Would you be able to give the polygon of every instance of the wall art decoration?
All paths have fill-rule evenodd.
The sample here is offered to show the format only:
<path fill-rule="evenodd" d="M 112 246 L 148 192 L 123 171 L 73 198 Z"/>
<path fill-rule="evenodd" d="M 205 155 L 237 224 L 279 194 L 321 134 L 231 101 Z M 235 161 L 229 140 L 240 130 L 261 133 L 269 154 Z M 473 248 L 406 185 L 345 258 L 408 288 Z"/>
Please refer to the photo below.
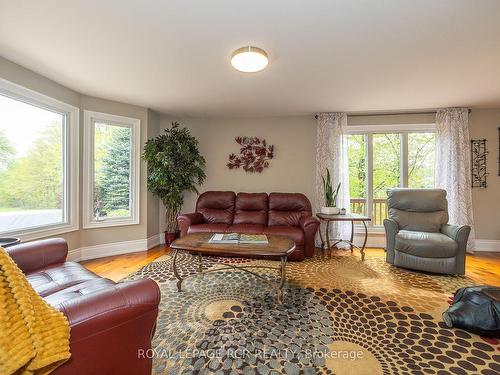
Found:
<path fill-rule="evenodd" d="M 264 169 L 269 167 L 269 160 L 273 159 L 274 155 L 274 145 L 268 145 L 265 139 L 261 139 L 257 137 L 251 137 L 245 136 L 241 137 L 239 136 L 234 138 L 236 142 L 240 147 L 240 155 L 232 154 L 229 155 L 229 160 L 226 166 L 230 169 L 236 169 L 241 168 L 245 171 L 251 173 L 257 172 L 261 173 Z"/>
<path fill-rule="evenodd" d="M 471 152 L 472 174 L 472 187 L 487 188 L 487 180 L 486 180 L 488 173 L 487 174 L 486 164 L 487 156 L 488 152 L 486 148 L 486 140 L 485 139 L 481 140 L 471 140 Z"/>

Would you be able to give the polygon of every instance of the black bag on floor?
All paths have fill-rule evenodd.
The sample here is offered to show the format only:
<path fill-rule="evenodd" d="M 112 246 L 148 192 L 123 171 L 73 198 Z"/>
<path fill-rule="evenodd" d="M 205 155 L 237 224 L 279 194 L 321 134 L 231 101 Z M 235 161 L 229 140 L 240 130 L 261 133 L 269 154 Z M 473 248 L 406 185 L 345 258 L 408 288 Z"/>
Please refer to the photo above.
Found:
<path fill-rule="evenodd" d="M 459 328 L 473 332 L 483 336 L 496 337 L 500 337 L 500 287 L 488 286 L 476 286 L 458 289 L 454 297 L 453 303 L 443 314 L 443 319 L 448 327 L 452 327 Z"/>

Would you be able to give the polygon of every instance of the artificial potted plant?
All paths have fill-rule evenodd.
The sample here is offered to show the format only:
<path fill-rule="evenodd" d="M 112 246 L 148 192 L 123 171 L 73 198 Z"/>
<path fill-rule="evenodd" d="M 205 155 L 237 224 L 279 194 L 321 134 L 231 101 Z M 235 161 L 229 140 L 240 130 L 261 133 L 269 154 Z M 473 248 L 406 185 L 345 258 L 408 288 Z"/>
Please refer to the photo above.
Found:
<path fill-rule="evenodd" d="M 340 187 L 340 182 L 337 186 L 334 191 L 329 170 L 327 167 L 326 172 L 326 178 L 322 176 L 323 185 L 325 197 L 325 206 L 321 207 L 321 213 L 326 214 L 330 214 L 335 215 L 340 213 L 340 209 L 336 206 L 337 204 L 337 199 Z"/>
<path fill-rule="evenodd" d="M 198 193 L 196 185 L 201 185 L 206 177 L 204 170 L 205 160 L 198 150 L 198 140 L 192 136 L 187 128 L 179 127 L 179 123 L 173 121 L 171 129 L 166 129 L 164 133 L 147 141 L 144 148 L 143 158 L 147 163 L 148 176 L 147 181 L 148 190 L 160 198 L 166 209 L 166 220 L 165 241 L 168 246 L 179 234 L 177 219 L 183 204 L 184 199 L 183 192 L 188 191 Z"/>

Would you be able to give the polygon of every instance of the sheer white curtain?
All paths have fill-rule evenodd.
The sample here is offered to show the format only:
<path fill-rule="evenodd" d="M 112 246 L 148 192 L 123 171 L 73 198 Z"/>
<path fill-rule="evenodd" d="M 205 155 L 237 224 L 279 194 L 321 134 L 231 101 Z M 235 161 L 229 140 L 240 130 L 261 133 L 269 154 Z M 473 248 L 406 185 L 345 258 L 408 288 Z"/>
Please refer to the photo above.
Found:
<path fill-rule="evenodd" d="M 317 120 L 317 138 L 316 161 L 315 192 L 314 209 L 318 212 L 325 203 L 322 180 L 322 176 L 326 174 L 326 168 L 330 170 L 333 185 L 336 187 L 340 181 L 341 184 L 337 201 L 337 207 L 349 209 L 350 204 L 349 189 L 349 180 L 347 150 L 347 137 L 346 133 L 347 121 L 347 117 L 346 113 L 319 113 Z M 350 235 L 350 224 L 346 222 L 333 225 L 330 234 L 330 238 L 336 238 L 349 239 Z M 319 236 L 316 240 L 317 245 L 320 245 Z M 323 223 L 320 229 L 324 232 Z"/>
<path fill-rule="evenodd" d="M 447 195 L 449 210 L 450 223 L 454 224 L 469 225 L 472 229 L 469 238 L 467 251 L 473 251 L 475 235 L 474 236 L 471 176 L 471 161 L 470 142 L 468 122 L 468 109 L 462 108 L 446 108 L 437 111 L 436 120 L 436 167 L 435 171 L 436 187 L 442 188 L 447 191 Z"/>

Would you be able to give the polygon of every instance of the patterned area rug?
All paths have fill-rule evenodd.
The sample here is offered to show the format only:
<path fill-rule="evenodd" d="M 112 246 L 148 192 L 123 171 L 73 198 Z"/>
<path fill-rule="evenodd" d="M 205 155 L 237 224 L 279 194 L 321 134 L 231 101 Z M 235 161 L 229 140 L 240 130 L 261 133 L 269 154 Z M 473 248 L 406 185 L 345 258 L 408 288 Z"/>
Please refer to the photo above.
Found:
<path fill-rule="evenodd" d="M 127 278 L 149 277 L 160 285 L 162 296 L 156 334 L 153 341 L 153 374 L 430 374 L 500 374 L 500 344 L 498 340 L 483 338 L 461 330 L 445 328 L 440 315 L 447 307 L 453 293 L 459 287 L 473 285 L 473 281 L 464 277 L 431 275 L 404 270 L 385 264 L 384 254 L 369 254 L 363 263 L 357 255 L 320 253 L 302 262 L 292 262 L 287 265 L 287 282 L 283 305 L 277 302 L 275 291 L 257 277 L 241 271 L 222 271 L 189 277 L 183 283 L 182 292 L 177 292 L 171 256 L 165 255 Z M 257 260 L 205 257 L 204 269 L 216 267 L 222 263 L 244 263 L 277 266 L 278 262 Z M 188 254 L 180 253 L 179 267 L 182 277 L 196 273 L 198 267 L 197 258 Z M 272 271 L 258 271 L 270 280 L 276 277 Z"/>

